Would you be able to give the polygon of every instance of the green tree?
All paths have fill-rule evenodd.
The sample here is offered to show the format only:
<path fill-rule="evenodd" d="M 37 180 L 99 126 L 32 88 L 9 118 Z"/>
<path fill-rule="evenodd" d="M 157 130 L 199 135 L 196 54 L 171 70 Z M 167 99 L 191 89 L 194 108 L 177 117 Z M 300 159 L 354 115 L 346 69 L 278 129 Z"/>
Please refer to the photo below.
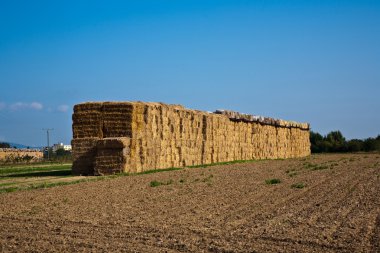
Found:
<path fill-rule="evenodd" d="M 314 153 L 318 153 L 323 152 L 321 144 L 323 141 L 323 136 L 320 134 L 316 132 L 311 131 L 310 134 L 311 152 Z"/>
<path fill-rule="evenodd" d="M 56 152 L 56 156 L 58 157 L 67 156 L 68 156 L 72 153 L 69 151 L 67 151 L 62 148 L 58 149 Z"/>
<path fill-rule="evenodd" d="M 310 135 L 311 151 L 313 153 L 338 152 L 352 152 L 367 151 L 365 152 L 374 151 L 380 151 L 380 134 L 375 138 L 368 138 L 364 140 L 354 139 L 347 141 L 343 135 L 340 131 L 333 131 L 329 133 L 325 136 L 323 136 L 318 133 L 310 131 Z"/>
<path fill-rule="evenodd" d="M 327 141 L 331 144 L 330 150 L 328 151 L 333 152 L 343 152 L 347 151 L 347 147 L 345 138 L 340 131 L 333 131 L 329 133 L 328 133 L 325 139 Z"/>
<path fill-rule="evenodd" d="M 371 151 L 380 150 L 380 145 L 379 145 L 380 143 L 376 140 L 378 139 L 372 138 L 368 138 L 364 140 L 364 151 L 368 151 L 367 152 Z"/>
<path fill-rule="evenodd" d="M 363 151 L 364 149 L 364 144 L 363 140 L 355 139 L 353 139 L 347 142 L 347 151 L 350 152 L 356 152 Z"/>
<path fill-rule="evenodd" d="M 0 142 L 0 148 L 11 148 L 10 144 L 5 142 Z"/>

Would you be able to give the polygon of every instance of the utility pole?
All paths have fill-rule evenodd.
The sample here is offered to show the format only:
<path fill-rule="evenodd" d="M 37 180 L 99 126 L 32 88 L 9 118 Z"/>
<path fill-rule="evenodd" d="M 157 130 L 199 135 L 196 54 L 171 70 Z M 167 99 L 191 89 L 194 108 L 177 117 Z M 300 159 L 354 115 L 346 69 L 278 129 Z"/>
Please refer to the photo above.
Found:
<path fill-rule="evenodd" d="M 50 136 L 50 131 L 52 131 L 55 129 L 51 128 L 49 129 L 48 127 L 47 129 L 43 129 L 41 130 L 46 131 L 47 135 L 47 148 L 48 156 L 48 160 L 50 160 L 50 138 L 49 134 Z"/>

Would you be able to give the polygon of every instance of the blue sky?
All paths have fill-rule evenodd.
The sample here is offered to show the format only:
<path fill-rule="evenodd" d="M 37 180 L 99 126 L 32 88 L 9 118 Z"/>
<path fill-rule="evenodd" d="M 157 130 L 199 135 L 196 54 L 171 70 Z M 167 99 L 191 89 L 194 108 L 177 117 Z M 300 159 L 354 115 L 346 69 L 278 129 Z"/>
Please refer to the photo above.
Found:
<path fill-rule="evenodd" d="M 380 1 L 284 1 L 238 1 L 209 0 L 152 1 L 0 1 L 0 140 L 32 145 L 45 145 L 46 135 L 41 128 L 54 128 L 51 138 L 53 142 L 69 143 L 71 139 L 71 117 L 73 105 L 84 101 L 127 100 L 156 101 L 170 103 L 178 103 L 190 108 L 212 111 L 216 109 L 229 109 L 252 114 L 305 122 L 310 122 L 313 130 L 325 134 L 333 130 L 340 130 L 348 138 L 364 138 L 380 134 Z"/>

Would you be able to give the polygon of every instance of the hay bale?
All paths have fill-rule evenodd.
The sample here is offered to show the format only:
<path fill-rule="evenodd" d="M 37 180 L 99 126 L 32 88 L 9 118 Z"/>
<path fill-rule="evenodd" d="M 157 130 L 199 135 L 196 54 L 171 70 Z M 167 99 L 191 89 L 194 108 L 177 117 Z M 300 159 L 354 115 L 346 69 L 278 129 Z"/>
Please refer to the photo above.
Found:
<path fill-rule="evenodd" d="M 103 102 L 84 102 L 86 103 L 75 104 L 73 109 L 74 111 L 74 113 L 83 112 L 87 112 L 96 111 L 98 112 L 102 110 L 102 108 Z"/>
<path fill-rule="evenodd" d="M 72 117 L 73 121 L 72 130 L 73 128 L 73 137 L 74 139 L 79 138 L 92 138 L 90 137 L 102 138 L 103 136 L 103 130 L 102 113 L 93 111 L 91 112 L 80 112 L 74 113 Z"/>
<path fill-rule="evenodd" d="M 103 102 L 103 133 L 105 138 L 112 137 L 131 137 L 132 133 L 132 118 L 134 106 L 133 102 Z"/>
<path fill-rule="evenodd" d="M 97 148 L 96 149 L 97 142 L 100 138 L 79 138 L 71 140 L 72 148 L 72 154 L 73 158 L 72 173 L 75 175 L 94 175 L 94 165 Z"/>
<path fill-rule="evenodd" d="M 130 144 L 131 142 L 129 137 L 122 137 L 118 138 L 106 138 L 98 140 L 96 145 L 97 153 L 95 158 L 95 162 L 94 175 L 104 175 L 128 172 L 128 160 L 130 152 Z"/>
<path fill-rule="evenodd" d="M 81 138 L 103 138 L 103 125 L 102 112 L 103 102 L 89 102 L 80 104 L 74 106 L 74 112 L 72 116 L 73 124 L 72 123 L 73 137 L 74 139 Z"/>

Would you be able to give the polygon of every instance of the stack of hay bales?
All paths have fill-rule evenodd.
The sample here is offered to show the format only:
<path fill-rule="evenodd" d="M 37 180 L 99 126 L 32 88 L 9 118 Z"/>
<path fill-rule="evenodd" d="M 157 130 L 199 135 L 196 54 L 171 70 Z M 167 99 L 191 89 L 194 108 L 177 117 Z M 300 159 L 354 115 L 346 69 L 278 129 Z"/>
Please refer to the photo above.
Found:
<path fill-rule="evenodd" d="M 131 157 L 134 169 L 137 172 L 149 169 L 155 169 L 171 167 L 181 167 L 190 165 L 201 164 L 202 157 L 200 148 L 203 142 L 202 127 L 202 113 L 200 113 L 177 106 L 169 106 L 164 104 L 152 103 L 140 103 L 135 105 L 132 132 Z"/>
<path fill-rule="evenodd" d="M 88 102 L 80 104 L 74 106 L 74 113 L 72 117 L 73 121 L 73 135 L 72 146 L 73 158 L 72 173 L 78 175 L 90 175 L 94 174 L 94 158 L 96 154 L 96 149 L 97 141 L 103 137 L 103 133 L 102 128 L 103 124 L 102 115 L 102 103 L 96 102 Z"/>
<path fill-rule="evenodd" d="M 218 111 L 210 113 L 187 109 L 178 105 L 168 105 L 161 103 L 127 102 L 94 102 L 81 104 L 74 106 L 73 125 L 73 152 L 74 156 L 73 173 L 78 174 L 108 174 L 120 172 L 139 172 L 147 170 L 215 163 L 238 160 L 287 158 L 305 156 L 310 155 L 309 125 L 292 122 L 261 117 L 229 111 Z"/>

